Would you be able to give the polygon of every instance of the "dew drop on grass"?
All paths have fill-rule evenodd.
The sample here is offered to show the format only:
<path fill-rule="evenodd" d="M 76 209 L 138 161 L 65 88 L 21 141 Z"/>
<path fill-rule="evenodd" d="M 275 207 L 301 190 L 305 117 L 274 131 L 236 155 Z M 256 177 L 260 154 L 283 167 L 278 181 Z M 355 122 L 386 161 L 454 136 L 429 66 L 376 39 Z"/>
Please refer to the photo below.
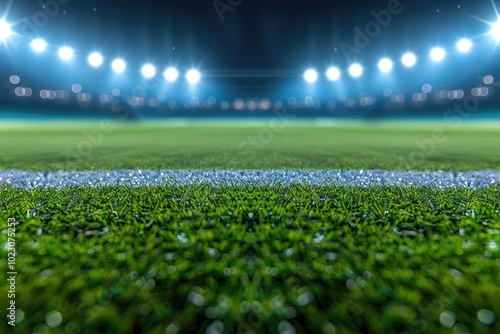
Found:
<path fill-rule="evenodd" d="M 63 319 L 61 313 L 57 311 L 51 311 L 46 314 L 45 320 L 48 326 L 52 328 L 58 327 L 62 323 Z"/>
<path fill-rule="evenodd" d="M 337 254 L 336 253 L 328 252 L 326 255 L 328 260 L 334 261 L 337 257 Z"/>
<path fill-rule="evenodd" d="M 346 286 L 351 292 L 356 286 L 356 281 L 355 283 L 354 279 L 348 279 L 346 282 Z"/>
<path fill-rule="evenodd" d="M 217 250 L 213 248 L 209 248 L 208 251 L 209 256 L 213 258 L 217 256 L 218 252 Z"/>
<path fill-rule="evenodd" d="M 486 309 L 482 309 L 477 312 L 477 314 L 478 320 L 482 323 L 486 325 L 492 325 L 496 320 L 495 314 L 491 311 Z"/>
<path fill-rule="evenodd" d="M 457 323 L 454 327 L 454 334 L 470 334 L 468 327 L 462 324 Z"/>
<path fill-rule="evenodd" d="M 250 311 L 250 307 L 251 307 L 249 302 L 247 301 L 243 301 L 242 303 L 241 301 L 240 308 L 240 312 L 244 313 L 248 313 Z"/>
<path fill-rule="evenodd" d="M 172 323 L 170 324 L 166 327 L 166 334 L 177 334 L 179 332 L 179 328 L 176 324 Z"/>
<path fill-rule="evenodd" d="M 454 326 L 456 322 L 456 316 L 453 312 L 449 311 L 445 311 L 440 314 L 439 319 L 441 325 L 447 328 L 450 328 Z"/>
<path fill-rule="evenodd" d="M 459 280 L 463 279 L 464 275 L 459 271 L 453 268 L 450 268 L 448 271 L 449 274 L 456 279 Z"/>
<path fill-rule="evenodd" d="M 306 292 L 298 296 L 296 301 L 297 305 L 302 306 L 304 306 L 308 304 L 314 300 L 314 295 L 310 292 Z"/>
<path fill-rule="evenodd" d="M 218 309 L 215 307 L 208 307 L 205 311 L 205 316 L 210 319 L 216 319 L 218 315 Z"/>
<path fill-rule="evenodd" d="M 177 235 L 177 237 L 179 241 L 179 242 L 183 244 L 188 243 L 189 239 L 187 237 L 186 239 L 185 233 L 181 233 L 180 235 Z"/>
<path fill-rule="evenodd" d="M 49 277 L 53 274 L 53 269 L 49 268 L 45 270 L 40 273 L 39 276 L 41 280 L 47 279 Z"/>
<path fill-rule="evenodd" d="M 16 324 L 18 324 L 24 320 L 25 316 L 25 315 L 24 311 L 20 309 L 16 309 Z"/>
<path fill-rule="evenodd" d="M 313 240 L 314 243 L 321 243 L 323 241 L 324 237 L 324 235 L 322 235 L 318 233 L 317 233 L 315 238 Z"/>
<path fill-rule="evenodd" d="M 257 314 L 261 312 L 262 306 L 260 302 L 256 301 L 254 301 L 251 305 L 251 309 L 253 313 Z"/>
<path fill-rule="evenodd" d="M 279 332 L 282 334 L 295 334 L 296 332 L 296 330 L 294 326 L 289 322 L 285 320 L 283 320 L 279 323 L 278 328 Z"/>
<path fill-rule="evenodd" d="M 224 327 L 223 323 L 219 320 L 216 320 L 208 326 L 207 326 L 206 330 L 206 334 L 222 334 L 224 331 Z"/>
<path fill-rule="evenodd" d="M 192 303 L 197 306 L 203 306 L 203 305 L 205 302 L 205 298 L 200 294 L 196 292 L 193 291 L 189 293 L 187 299 Z"/>
<path fill-rule="evenodd" d="M 31 333 L 36 334 L 49 334 L 50 332 L 49 328 L 46 324 L 42 323 L 34 327 L 33 332 Z"/>
<path fill-rule="evenodd" d="M 327 323 L 325 324 L 323 329 L 325 334 L 335 334 L 336 332 L 335 326 L 334 325 L 330 323 Z"/>

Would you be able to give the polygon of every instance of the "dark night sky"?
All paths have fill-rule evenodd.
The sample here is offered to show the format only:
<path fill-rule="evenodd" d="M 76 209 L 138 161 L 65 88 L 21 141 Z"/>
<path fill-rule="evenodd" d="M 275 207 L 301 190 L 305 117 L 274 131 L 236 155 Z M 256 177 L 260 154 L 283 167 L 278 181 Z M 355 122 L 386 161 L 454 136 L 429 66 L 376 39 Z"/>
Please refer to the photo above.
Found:
<path fill-rule="evenodd" d="M 97 48 L 107 54 L 160 62 L 166 58 L 182 61 L 190 61 L 205 68 L 224 69 L 269 69 L 292 68 L 318 62 L 340 61 L 344 58 L 339 49 L 340 42 L 352 43 L 356 26 L 363 28 L 372 18 L 370 12 L 387 9 L 389 0 L 357 0 L 275 1 L 244 0 L 231 11 L 226 12 L 222 22 L 213 6 L 213 0 L 200 1 L 186 0 L 71 0 L 60 8 L 59 13 L 49 20 L 48 24 L 39 29 L 41 35 L 52 41 L 73 43 L 76 48 L 88 49 Z M 485 28 L 484 24 L 466 15 L 471 14 L 488 19 L 492 18 L 492 7 L 490 1 L 401 0 L 402 12 L 393 16 L 390 25 L 371 41 L 366 54 L 396 51 L 411 46 L 430 45 L 450 41 L 466 33 L 470 35 Z M 15 20 L 32 15 L 41 9 L 37 1 L 15 0 L 9 15 Z"/>
<path fill-rule="evenodd" d="M 321 97 L 343 93 L 354 94 L 380 94 L 384 85 L 389 84 L 397 90 L 410 92 L 420 90 L 423 82 L 429 82 L 443 89 L 449 89 L 477 81 L 477 76 L 496 64 L 495 45 L 489 36 L 484 37 L 491 27 L 477 18 L 492 22 L 497 20 L 493 4 L 488 0 L 398 0 L 359 0 L 267 0 L 217 0 L 221 3 L 240 3 L 224 13 L 222 21 L 214 6 L 214 0 L 13 0 L 7 18 L 18 35 L 8 43 L 1 56 L 5 60 L 0 72 L 5 78 L 15 73 L 23 76 L 23 82 L 36 88 L 67 89 L 77 81 L 93 92 L 107 92 L 112 85 L 128 90 L 142 82 L 140 67 L 147 62 L 155 64 L 161 72 L 167 66 L 176 66 L 183 73 L 192 67 L 200 69 L 204 78 L 199 92 L 229 99 L 236 96 L 280 98 L 292 95 L 317 94 Z M 315 92 L 304 89 L 302 74 L 306 68 L 312 67 L 322 71 L 333 64 L 344 70 L 355 60 L 366 66 L 362 80 L 352 82 L 346 76 L 345 86 L 333 89 L 323 85 Z M 373 12 L 387 11 L 391 5 L 401 10 L 391 16 L 389 24 L 368 40 L 368 44 L 348 59 L 342 51 L 342 45 L 355 45 L 356 28 L 363 30 L 374 20 Z M 405 51 L 414 51 L 421 60 L 411 76 L 399 69 L 394 72 L 394 83 L 380 83 L 376 64 L 383 55 L 398 60 Z M 428 53 L 431 48 L 438 45 L 450 50 L 450 55 L 439 73 L 430 69 Z M 453 57 L 455 42 L 464 36 L 478 42 L 470 57 Z M 85 59 L 92 50 L 101 52 L 108 64 L 99 70 L 90 69 Z M 115 57 L 122 57 L 128 62 L 126 74 L 116 79 L 108 63 Z M 29 47 L 30 42 L 37 34 L 49 42 L 49 51 L 36 56 Z M 75 49 L 75 60 L 63 65 L 56 55 L 57 48 L 65 44 Z M 48 19 L 36 28 L 36 35 L 26 33 L 26 22 L 35 23 L 44 16 Z M 175 94 L 192 94 L 181 82 L 176 85 Z M 46 11 L 52 12 L 50 18 L 43 13 L 42 3 L 47 5 Z M 17 53 L 12 46 L 17 43 L 25 45 Z M 6 12 L 5 1 L 0 9 Z M 479 62 L 474 57 L 482 57 Z"/>

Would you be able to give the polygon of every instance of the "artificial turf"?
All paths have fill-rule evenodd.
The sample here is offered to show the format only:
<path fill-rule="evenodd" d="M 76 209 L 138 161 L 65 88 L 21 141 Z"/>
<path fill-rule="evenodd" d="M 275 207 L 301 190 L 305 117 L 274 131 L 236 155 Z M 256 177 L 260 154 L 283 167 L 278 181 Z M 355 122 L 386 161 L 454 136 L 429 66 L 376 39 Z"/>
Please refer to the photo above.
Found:
<path fill-rule="evenodd" d="M 64 123 L 27 126 L 26 123 L 1 125 L 0 130 L 0 169 L 16 169 L 46 171 L 51 170 L 148 169 L 369 169 L 434 171 L 441 170 L 463 171 L 489 169 L 498 169 L 500 165 L 500 128 L 496 123 L 475 125 L 463 121 L 424 123 L 347 123 L 315 125 L 311 123 L 275 119 L 252 125 L 241 123 L 197 123 L 193 124 L 143 123 L 126 125 L 115 121 L 104 120 L 100 123 Z"/>
<path fill-rule="evenodd" d="M 363 188 L 327 186 L 211 187 L 201 185 L 130 188 L 125 186 L 113 188 L 15 189 L 0 185 L 0 246 L 8 241 L 7 219 L 16 218 L 16 302 L 19 309 L 15 332 L 54 333 L 233 333 L 499 333 L 500 295 L 500 190 L 498 185 L 479 190 L 388 187 Z M 99 123 L 27 125 L 8 124 L 0 127 L 0 168 L 44 171 L 116 169 L 311 169 L 466 170 L 499 169 L 500 163 L 500 133 L 498 126 L 459 123 L 335 124 L 275 123 L 271 120 L 254 124 L 146 124 Z M 8 251 L 4 246 L 0 250 L 0 280 L 7 280 Z M 8 285 L 0 285 L 0 308 L 6 309 Z M 0 320 L 0 334 L 8 330 L 6 322 Z"/>
<path fill-rule="evenodd" d="M 500 192 L 498 186 L 480 190 L 390 187 L 358 188 L 328 186 L 214 187 L 198 186 L 184 187 L 34 189 L 28 190 L 0 187 L 0 246 L 7 241 L 6 229 L 8 218 L 15 218 L 19 223 L 16 227 L 18 324 L 14 331 L 23 333 L 265 333 L 500 333 L 500 301 Z M 0 309 L 7 309 L 7 287 L 2 283 Z M 3 246 L 0 250 L 0 268 L 7 268 L 7 254 Z M 6 323 L 0 320 L 0 333 L 6 333 Z M 0 280 L 6 282 L 6 270 L 1 269 Z"/>

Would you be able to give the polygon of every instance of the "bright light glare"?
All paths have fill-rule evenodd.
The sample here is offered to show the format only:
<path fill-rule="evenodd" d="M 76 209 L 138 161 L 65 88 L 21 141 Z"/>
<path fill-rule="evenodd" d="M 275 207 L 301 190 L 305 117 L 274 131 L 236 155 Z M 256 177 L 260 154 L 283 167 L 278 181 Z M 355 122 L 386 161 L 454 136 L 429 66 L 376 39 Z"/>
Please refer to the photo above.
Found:
<path fill-rule="evenodd" d="M 443 60 L 444 59 L 446 55 L 446 51 L 442 48 L 438 47 L 436 47 L 432 49 L 430 53 L 431 59 L 436 62 L 439 62 Z"/>
<path fill-rule="evenodd" d="M 33 39 L 31 42 L 31 47 L 35 52 L 40 53 L 46 50 L 47 44 L 43 39 L 37 38 L 38 39 Z"/>
<path fill-rule="evenodd" d="M 186 77 L 187 81 L 191 84 L 195 84 L 199 82 L 201 78 L 201 76 L 200 72 L 195 69 L 191 69 L 186 73 Z"/>
<path fill-rule="evenodd" d="M 349 68 L 349 72 L 352 77 L 357 78 L 361 76 L 363 72 L 363 68 L 360 64 L 354 63 L 356 64 L 352 64 Z"/>
<path fill-rule="evenodd" d="M 179 73 L 175 68 L 171 67 L 169 68 L 168 68 L 164 71 L 164 75 L 165 79 L 169 82 L 173 82 L 177 80 L 178 79 Z"/>
<path fill-rule="evenodd" d="M 393 62 L 388 58 L 384 58 L 379 61 L 378 66 L 379 70 L 384 73 L 388 73 L 392 70 L 393 66 Z"/>
<path fill-rule="evenodd" d="M 144 77 L 148 79 L 153 78 L 156 74 L 156 68 L 151 64 L 147 64 L 142 67 L 141 72 Z"/>
<path fill-rule="evenodd" d="M 97 67 L 96 68 L 101 66 L 103 62 L 103 57 L 100 53 L 96 52 L 94 52 L 89 55 L 88 60 L 89 64 L 93 67 Z"/>
<path fill-rule="evenodd" d="M 124 72 L 126 68 L 126 64 L 124 60 L 122 59 L 115 59 L 112 63 L 112 68 L 114 72 L 118 73 L 122 73 Z"/>
<path fill-rule="evenodd" d="M 469 39 L 465 39 L 465 38 L 458 41 L 456 46 L 457 46 L 458 51 L 462 53 L 466 53 L 470 51 L 472 47 L 472 43 Z"/>
<path fill-rule="evenodd" d="M 402 58 L 402 62 L 405 67 L 413 67 L 416 63 L 417 59 L 414 53 L 405 53 Z"/>
<path fill-rule="evenodd" d="M 498 22 L 491 25 L 492 27 L 490 31 L 490 34 L 495 38 L 497 42 L 500 42 L 500 22 Z"/>
<path fill-rule="evenodd" d="M 2 41 L 6 41 L 12 34 L 12 32 L 11 27 L 9 23 L 2 19 L 0 21 L 0 40 Z"/>
<path fill-rule="evenodd" d="M 67 47 L 63 47 L 59 49 L 58 54 L 62 61 L 68 61 L 72 59 L 74 55 L 74 51 L 71 48 Z"/>
<path fill-rule="evenodd" d="M 328 80 L 332 81 L 336 81 L 340 78 L 341 74 L 340 70 L 336 67 L 331 67 L 327 70 L 326 75 L 328 79 Z"/>
<path fill-rule="evenodd" d="M 313 69 L 309 69 L 305 71 L 304 76 L 305 81 L 306 81 L 309 83 L 313 83 L 317 81 L 318 77 L 318 72 Z"/>

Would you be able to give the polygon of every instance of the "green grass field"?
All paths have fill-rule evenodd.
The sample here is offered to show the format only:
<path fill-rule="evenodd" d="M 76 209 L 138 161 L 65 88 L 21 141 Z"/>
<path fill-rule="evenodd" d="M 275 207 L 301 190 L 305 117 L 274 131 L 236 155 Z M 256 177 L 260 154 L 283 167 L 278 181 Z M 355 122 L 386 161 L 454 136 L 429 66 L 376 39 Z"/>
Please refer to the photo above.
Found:
<path fill-rule="evenodd" d="M 465 325 L 470 333 L 500 333 L 500 324 L 492 317 L 500 315 L 500 202 L 499 189 L 472 191 L 468 190 L 404 189 L 399 188 L 275 187 L 216 188 L 195 186 L 175 187 L 42 190 L 27 191 L 2 188 L 0 204 L 2 222 L 13 216 L 21 223 L 17 226 L 17 302 L 25 318 L 16 328 L 18 333 L 47 332 L 51 324 L 53 333 L 192 333 L 292 333 L 285 328 L 292 326 L 299 333 L 462 333 Z M 5 311 L 7 288 L 4 283 L 0 289 L 2 297 L 0 308 Z M 1 268 L 6 267 L 6 255 L 2 248 Z M 223 324 L 224 331 L 210 330 L 219 323 Z M 0 332 L 5 333 L 5 323 L 0 322 Z M 7 279 L 2 269 L 0 279 Z"/>
<path fill-rule="evenodd" d="M 276 168 L 299 169 L 346 169 L 459 170 L 497 169 L 500 165 L 500 125 L 462 125 L 456 128 L 449 123 L 341 124 L 334 126 L 315 126 L 311 124 L 294 123 L 284 126 L 279 123 L 264 122 L 247 127 L 241 123 L 221 125 L 212 124 L 176 125 L 146 123 L 141 125 L 111 124 L 111 129 L 105 129 L 96 123 L 46 125 L 42 126 L 6 125 L 0 127 L 0 169 L 61 170 L 122 169 L 272 169 Z"/>
<path fill-rule="evenodd" d="M 7 282 L 9 219 L 15 219 L 17 325 L 13 331 L 0 311 L 0 333 L 258 333 L 500 333 L 500 185 L 483 190 L 387 187 L 291 186 L 190 186 L 40 189 L 22 190 L 0 184 L 0 281 Z M 141 124 L 137 125 L 113 124 L 110 130 L 96 123 L 31 125 L 13 124 L 0 126 L 0 169 L 40 170 L 157 169 L 314 169 L 467 170 L 500 169 L 500 125 L 464 125 L 454 128 L 449 124 L 430 123 L 374 124 L 349 123 L 323 126 L 295 122 L 279 129 L 266 122 L 253 125 L 231 124 Z M 0 284 L 0 309 L 7 310 L 9 284 Z"/>

